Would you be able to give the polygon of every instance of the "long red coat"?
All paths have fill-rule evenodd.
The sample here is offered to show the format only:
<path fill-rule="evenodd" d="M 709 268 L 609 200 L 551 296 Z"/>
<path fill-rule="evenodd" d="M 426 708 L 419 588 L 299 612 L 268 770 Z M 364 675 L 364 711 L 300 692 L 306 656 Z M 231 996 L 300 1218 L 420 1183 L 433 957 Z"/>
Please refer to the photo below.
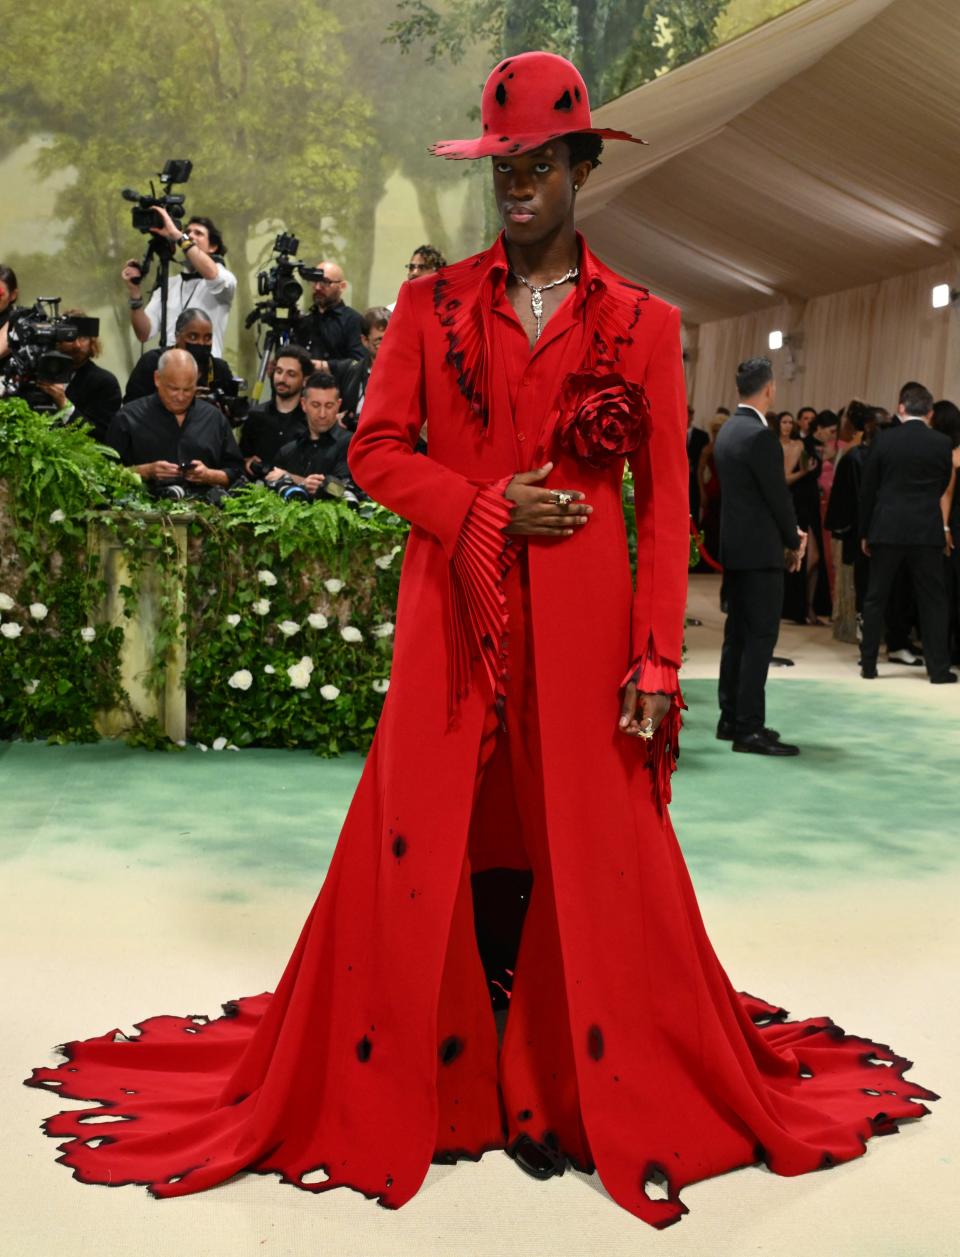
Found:
<path fill-rule="evenodd" d="M 783 1011 L 734 992 L 711 949 L 669 820 L 657 804 L 645 746 L 617 732 L 618 688 L 629 665 L 653 648 L 662 658 L 679 662 L 686 586 L 688 519 L 684 392 L 677 310 L 609 271 L 582 245 L 580 282 L 549 323 L 532 353 L 504 294 L 505 254 L 499 240 L 489 251 L 404 287 L 382 346 L 350 457 L 359 484 L 412 523 L 401 582 L 392 683 L 375 740 L 320 896 L 275 993 L 232 1003 L 215 1022 L 151 1018 L 133 1043 L 103 1039 L 65 1045 L 66 1064 L 36 1071 L 31 1083 L 103 1103 L 102 1112 L 135 1119 L 86 1127 L 74 1112 L 49 1119 L 49 1134 L 69 1137 L 62 1158 L 83 1181 L 147 1183 L 159 1197 L 198 1191 L 241 1170 L 278 1171 L 291 1182 L 323 1166 L 315 1191 L 347 1184 L 393 1208 L 411 1199 L 436 1154 L 474 1155 L 503 1144 L 492 1012 L 466 994 L 478 990 L 476 941 L 454 910 L 464 883 L 480 741 L 493 699 L 487 664 L 504 643 L 487 641 L 468 658 L 469 677 L 458 674 L 455 654 L 464 631 L 453 559 L 479 488 L 553 458 L 549 485 L 583 490 L 595 509 L 587 527 L 567 540 L 526 539 L 546 832 L 584 1146 L 613 1198 L 658 1227 L 682 1216 L 679 1190 L 691 1181 L 762 1159 L 780 1174 L 799 1173 L 861 1154 L 867 1136 L 927 1110 L 915 1101 L 932 1094 L 902 1080 L 906 1061 L 823 1020 L 785 1024 Z M 596 471 L 560 447 L 554 433 L 563 381 L 580 368 L 613 371 L 647 391 L 650 429 L 634 454 L 639 549 L 635 593 L 631 585 L 620 496 L 622 457 Z M 481 866 L 508 824 L 506 799 L 485 816 L 475 849 Z M 412 453 L 426 419 L 430 456 Z M 667 1196 L 651 1200 L 650 1182 L 660 1175 Z"/>

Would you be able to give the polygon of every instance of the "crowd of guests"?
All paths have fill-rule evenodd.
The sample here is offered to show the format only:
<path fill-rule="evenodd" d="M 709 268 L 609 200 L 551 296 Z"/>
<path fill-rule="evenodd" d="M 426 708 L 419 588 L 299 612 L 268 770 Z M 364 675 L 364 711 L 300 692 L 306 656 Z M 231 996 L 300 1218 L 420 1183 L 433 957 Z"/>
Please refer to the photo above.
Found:
<path fill-rule="evenodd" d="M 862 674 L 875 677 L 880 639 L 885 641 L 887 661 L 904 667 L 927 667 L 931 678 L 950 679 L 949 665 L 960 664 L 960 495 L 955 486 L 960 462 L 960 409 L 950 400 L 935 401 L 924 385 L 912 380 L 903 386 L 893 411 L 855 399 L 837 411 L 804 406 L 796 412 L 768 411 L 765 420 L 781 443 L 784 473 L 799 527 L 806 537 L 803 560 L 784 580 L 782 619 L 820 627 L 832 623 L 835 638 L 860 645 Z M 688 449 L 691 515 L 703 537 L 702 571 L 720 550 L 721 494 L 714 454 L 717 436 L 731 413 L 721 406 L 706 429 L 695 426 L 692 408 L 688 413 Z"/>
<path fill-rule="evenodd" d="M 223 353 L 237 285 L 235 275 L 227 268 L 224 238 L 210 217 L 194 216 L 180 229 L 161 207 L 155 232 L 180 259 L 180 268 L 168 281 L 165 342 L 142 351 L 122 388 L 116 377 L 95 361 L 102 351 L 99 337 L 84 335 L 57 343 L 56 350 L 70 361 L 61 384 L 34 377 L 17 389 L 36 408 L 54 412 L 61 424 L 85 419 L 94 438 L 115 450 L 124 464 L 137 470 L 151 489 L 165 496 L 215 496 L 251 479 L 276 487 L 299 486 L 309 497 L 359 495 L 349 476 L 346 451 L 361 414 L 369 379 L 393 306 L 374 306 L 362 312 L 347 305 L 348 280 L 334 258 L 319 262 L 308 309 L 295 312 L 287 338 L 268 362 L 269 395 L 244 413 L 234 403 L 239 383 Z M 133 333 L 143 345 L 159 338 L 162 313 L 160 289 L 145 297 L 140 263 L 131 258 L 121 270 Z M 0 264 L 0 372 L 11 351 L 10 328 L 23 314 L 16 274 Z M 407 280 L 414 280 L 447 264 L 433 245 L 416 248 L 405 268 Z M 64 310 L 64 317 L 86 318 L 82 310 Z"/>

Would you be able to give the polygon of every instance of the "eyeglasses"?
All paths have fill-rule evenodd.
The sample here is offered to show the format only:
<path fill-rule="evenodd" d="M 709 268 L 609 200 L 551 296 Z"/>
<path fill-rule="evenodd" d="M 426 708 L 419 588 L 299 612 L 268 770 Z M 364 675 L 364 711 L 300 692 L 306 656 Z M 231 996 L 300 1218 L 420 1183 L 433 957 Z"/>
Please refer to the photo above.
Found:
<path fill-rule="evenodd" d="M 411 262 L 406 265 L 405 269 L 409 273 L 421 271 L 428 271 L 432 269 L 431 265 L 424 263 L 417 263 Z"/>

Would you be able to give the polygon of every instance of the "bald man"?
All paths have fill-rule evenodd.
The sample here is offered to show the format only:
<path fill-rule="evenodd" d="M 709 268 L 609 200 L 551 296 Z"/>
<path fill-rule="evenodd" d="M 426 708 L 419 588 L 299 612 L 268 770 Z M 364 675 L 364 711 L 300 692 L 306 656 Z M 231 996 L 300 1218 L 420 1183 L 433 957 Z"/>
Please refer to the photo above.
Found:
<path fill-rule="evenodd" d="M 198 375 L 197 361 L 187 350 L 175 348 L 165 351 L 159 359 L 154 377 L 156 393 L 131 401 L 120 410 L 111 423 L 106 440 L 117 452 L 123 464 L 139 473 L 155 492 L 177 483 L 191 496 L 204 496 L 214 485 L 226 489 L 234 483 L 243 470 L 242 457 L 227 419 L 216 407 L 196 396 Z"/>
<path fill-rule="evenodd" d="M 301 317 L 292 338 L 307 351 L 313 360 L 315 371 L 329 372 L 338 378 L 350 362 L 363 362 L 367 356 L 362 341 L 362 318 L 359 312 L 345 304 L 343 295 L 348 285 L 342 269 L 335 261 L 328 259 L 317 264 L 324 277 L 312 284 L 313 307 Z"/>

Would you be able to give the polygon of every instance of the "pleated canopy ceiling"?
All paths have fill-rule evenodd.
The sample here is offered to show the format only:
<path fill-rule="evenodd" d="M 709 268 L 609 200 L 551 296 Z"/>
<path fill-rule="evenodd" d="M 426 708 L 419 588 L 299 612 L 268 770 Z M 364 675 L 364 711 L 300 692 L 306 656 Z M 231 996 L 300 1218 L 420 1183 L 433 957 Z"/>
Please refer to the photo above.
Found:
<path fill-rule="evenodd" d="M 649 148 L 610 144 L 580 197 L 578 218 L 593 248 L 611 265 L 682 307 L 685 323 L 698 324 L 867 284 L 955 258 L 960 238 L 960 0 L 810 0 L 787 14 L 594 112 L 597 125 L 633 131 L 649 140 Z"/>

